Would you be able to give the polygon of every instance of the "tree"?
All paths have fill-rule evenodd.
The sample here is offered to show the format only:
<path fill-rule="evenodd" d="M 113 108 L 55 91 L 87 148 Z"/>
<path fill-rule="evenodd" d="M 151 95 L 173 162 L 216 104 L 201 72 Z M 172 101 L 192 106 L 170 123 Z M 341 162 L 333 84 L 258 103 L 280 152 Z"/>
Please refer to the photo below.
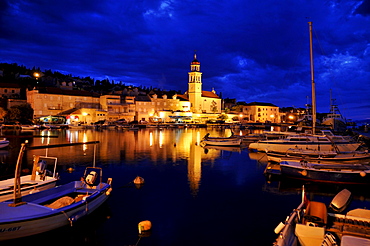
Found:
<path fill-rule="evenodd" d="M 33 110 L 30 104 L 27 103 L 27 104 L 16 105 L 11 107 L 8 113 L 6 118 L 9 120 L 16 120 L 22 123 L 32 121 L 33 117 Z"/>
<path fill-rule="evenodd" d="M 7 113 L 7 112 L 4 108 L 0 107 L 0 120 L 3 120 L 5 117 Z"/>

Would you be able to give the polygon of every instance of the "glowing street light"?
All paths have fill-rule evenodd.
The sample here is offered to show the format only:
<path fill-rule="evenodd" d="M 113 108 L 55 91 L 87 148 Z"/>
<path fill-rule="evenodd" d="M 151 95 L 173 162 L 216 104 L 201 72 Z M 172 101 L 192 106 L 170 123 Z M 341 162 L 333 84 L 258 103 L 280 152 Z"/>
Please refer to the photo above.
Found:
<path fill-rule="evenodd" d="M 38 79 L 40 76 L 41 75 L 37 72 L 34 72 L 33 75 L 36 79 L 37 81 Z"/>
<path fill-rule="evenodd" d="M 82 114 L 84 117 L 84 125 L 86 122 L 86 116 L 89 114 L 85 112 L 82 113 Z"/>

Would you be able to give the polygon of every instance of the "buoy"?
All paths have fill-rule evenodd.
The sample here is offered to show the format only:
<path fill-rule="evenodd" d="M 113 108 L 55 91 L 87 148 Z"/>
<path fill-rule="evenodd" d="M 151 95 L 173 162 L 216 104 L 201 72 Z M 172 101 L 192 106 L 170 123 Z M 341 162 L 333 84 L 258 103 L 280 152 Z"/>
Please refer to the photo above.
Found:
<path fill-rule="evenodd" d="M 71 167 L 66 170 L 70 173 L 71 173 L 75 170 Z"/>
<path fill-rule="evenodd" d="M 307 171 L 305 170 L 304 170 L 300 173 L 304 176 L 308 175 L 307 174 Z"/>
<path fill-rule="evenodd" d="M 366 172 L 362 171 L 361 170 L 360 175 L 361 177 L 365 177 L 366 176 Z"/>
<path fill-rule="evenodd" d="M 111 194 L 112 188 L 109 188 L 106 192 L 105 194 L 108 196 Z"/>
<path fill-rule="evenodd" d="M 144 220 L 146 221 L 141 221 L 138 225 L 139 236 L 140 235 L 141 235 L 151 230 L 152 224 L 149 220 Z"/>
<path fill-rule="evenodd" d="M 144 184 L 144 179 L 142 177 L 138 176 L 134 179 L 133 183 L 138 185 L 141 184 L 139 185 Z"/>

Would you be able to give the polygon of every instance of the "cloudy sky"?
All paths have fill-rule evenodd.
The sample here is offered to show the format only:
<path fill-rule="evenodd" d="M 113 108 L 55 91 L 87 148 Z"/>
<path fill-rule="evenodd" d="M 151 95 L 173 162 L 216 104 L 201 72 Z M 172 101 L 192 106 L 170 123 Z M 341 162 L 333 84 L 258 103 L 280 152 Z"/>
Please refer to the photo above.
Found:
<path fill-rule="evenodd" d="M 330 91 L 345 118 L 356 120 L 370 118 L 370 0 L 288 0 L 284 1 L 268 0 L 134 0 L 80 0 L 1 0 L 0 5 L 0 62 L 15 63 L 31 68 L 35 66 L 81 77 L 89 76 L 96 79 L 108 78 L 117 82 L 121 81 L 127 85 L 151 86 L 169 90 L 181 90 L 183 94 L 187 89 L 188 72 L 195 50 L 203 73 L 203 89 L 221 92 L 223 98 L 235 98 L 239 101 L 252 102 L 269 102 L 281 107 L 304 107 L 307 102 L 311 103 L 311 84 L 308 22 L 313 22 L 313 42 L 317 109 L 319 113 L 330 112 Z"/>

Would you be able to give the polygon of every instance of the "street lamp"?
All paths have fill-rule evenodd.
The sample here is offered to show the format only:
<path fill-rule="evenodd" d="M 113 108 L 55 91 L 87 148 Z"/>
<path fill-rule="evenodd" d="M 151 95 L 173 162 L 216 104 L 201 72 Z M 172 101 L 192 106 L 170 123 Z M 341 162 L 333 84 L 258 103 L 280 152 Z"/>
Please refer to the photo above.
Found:
<path fill-rule="evenodd" d="M 36 79 L 37 81 L 40 76 L 40 73 L 36 72 L 34 72 L 33 75 Z"/>
<path fill-rule="evenodd" d="M 84 124 L 86 124 L 86 116 L 89 114 L 85 112 L 82 113 L 82 114 L 84 117 Z"/>
<path fill-rule="evenodd" d="M 272 114 L 270 115 L 271 121 L 271 122 L 275 123 L 275 119 L 274 121 L 275 116 L 276 115 Z"/>

